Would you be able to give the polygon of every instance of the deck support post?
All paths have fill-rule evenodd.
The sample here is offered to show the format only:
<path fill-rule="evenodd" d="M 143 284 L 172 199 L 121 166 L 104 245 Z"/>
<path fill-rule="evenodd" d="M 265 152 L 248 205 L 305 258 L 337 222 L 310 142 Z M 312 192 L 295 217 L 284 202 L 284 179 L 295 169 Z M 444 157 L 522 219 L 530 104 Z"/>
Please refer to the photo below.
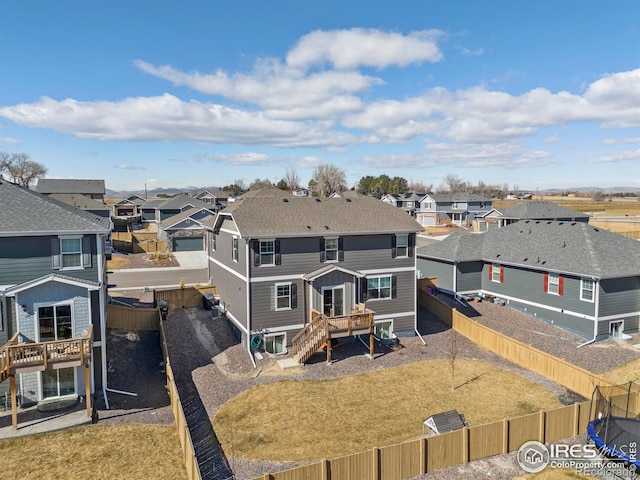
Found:
<path fill-rule="evenodd" d="M 370 350 L 369 354 L 372 360 L 374 357 L 374 336 L 373 319 L 373 315 L 370 314 L 369 323 L 369 328 L 370 344 L 369 346 Z"/>
<path fill-rule="evenodd" d="M 90 372 L 90 364 L 86 362 L 85 367 L 85 392 L 86 396 L 85 400 L 87 413 L 88 418 L 92 416 L 92 402 L 91 395 Z"/>
<path fill-rule="evenodd" d="M 332 340 L 327 334 L 327 339 L 326 343 L 327 347 L 327 363 L 330 364 L 331 364 L 332 358 L 331 360 L 332 348 Z"/>
<path fill-rule="evenodd" d="M 18 421 L 17 418 L 17 399 L 16 388 L 15 375 L 10 375 L 10 393 L 11 397 L 12 415 L 12 427 L 14 431 L 17 430 Z"/>

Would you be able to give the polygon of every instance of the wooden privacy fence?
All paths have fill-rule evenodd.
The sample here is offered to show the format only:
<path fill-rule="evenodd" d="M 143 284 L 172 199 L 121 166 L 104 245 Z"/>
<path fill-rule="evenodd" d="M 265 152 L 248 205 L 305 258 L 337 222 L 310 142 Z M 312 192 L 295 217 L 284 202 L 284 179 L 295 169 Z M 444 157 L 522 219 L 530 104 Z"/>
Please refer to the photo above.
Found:
<path fill-rule="evenodd" d="M 497 354 L 506 359 L 518 365 L 554 381 L 586 398 L 590 398 L 596 385 L 614 386 L 615 384 L 584 369 L 549 354 L 532 346 L 514 339 L 472 320 L 455 309 L 450 307 L 426 292 L 419 291 L 419 300 L 421 305 L 427 308 L 456 331 L 483 348 Z"/>
<path fill-rule="evenodd" d="M 170 398 L 171 407 L 179 437 L 182 451 L 182 459 L 186 469 L 188 480 L 201 480 L 201 475 L 194 448 L 193 443 L 179 395 L 171 367 L 168 351 L 163 323 L 157 310 L 156 310 L 159 326 L 160 338 L 166 370 L 167 388 Z"/>
<path fill-rule="evenodd" d="M 202 293 L 194 287 L 187 287 L 182 289 L 162 290 L 154 290 L 154 304 L 156 305 L 161 300 L 165 300 L 171 307 L 193 307 L 202 305 Z"/>
<path fill-rule="evenodd" d="M 157 309 L 151 308 L 146 308 L 130 307 L 107 304 L 107 320 L 106 324 L 108 328 L 132 331 L 142 330 L 155 331 L 159 331 L 159 317 Z"/>
<path fill-rule="evenodd" d="M 131 253 L 140 253 L 162 251 L 166 249 L 166 242 L 158 240 L 156 232 L 150 233 L 112 232 L 111 236 L 114 247 L 119 250 Z"/>
<path fill-rule="evenodd" d="M 263 476 L 263 480 L 399 480 L 495 455 L 508 453 L 517 450 L 528 441 L 553 442 L 585 432 L 590 418 L 590 401 L 580 403 L 478 426 L 469 427 L 456 431 L 427 438 L 419 438 L 399 444 L 378 448 L 330 460 L 323 460 L 319 462 Z"/>

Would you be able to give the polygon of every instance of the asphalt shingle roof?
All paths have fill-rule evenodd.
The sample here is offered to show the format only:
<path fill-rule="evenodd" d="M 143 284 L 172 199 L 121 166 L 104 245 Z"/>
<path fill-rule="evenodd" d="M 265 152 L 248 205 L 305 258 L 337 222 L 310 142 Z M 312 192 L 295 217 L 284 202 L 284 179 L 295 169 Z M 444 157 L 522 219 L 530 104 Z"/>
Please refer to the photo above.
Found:
<path fill-rule="evenodd" d="M 44 178 L 38 180 L 36 187 L 36 192 L 45 194 L 60 193 L 65 194 L 69 193 L 82 194 L 96 194 L 105 195 L 105 184 L 104 180 L 74 179 L 48 179 Z"/>
<path fill-rule="evenodd" d="M 161 228 L 166 229 L 182 221 L 203 210 L 203 208 L 189 208 L 160 222 L 159 225 Z M 210 213 L 209 217 L 214 218 L 215 214 L 208 209 L 204 209 Z M 196 220 L 192 220 L 198 223 L 202 223 L 203 222 Z"/>
<path fill-rule="evenodd" d="M 527 201 L 512 207 L 504 209 L 499 211 L 504 218 L 515 219 L 532 219 L 536 220 L 570 218 L 589 218 L 589 216 L 583 213 L 568 209 L 550 202 L 538 201 Z"/>
<path fill-rule="evenodd" d="M 105 233 L 110 231 L 110 220 L 76 208 L 39 193 L 24 188 L 5 180 L 0 180 L 0 235 L 63 233 Z"/>
<path fill-rule="evenodd" d="M 266 190 L 246 193 L 218 215 L 232 215 L 242 235 L 251 238 L 274 236 L 307 236 L 386 233 L 390 232 L 407 233 L 421 231 L 422 227 L 411 217 L 401 210 L 370 197 L 328 198 L 296 197 L 289 194 L 282 195 L 276 191 Z"/>
<path fill-rule="evenodd" d="M 191 206 L 195 208 L 209 208 L 211 205 L 185 194 L 183 194 L 165 200 L 159 199 L 149 201 L 141 205 L 141 208 L 146 209 L 159 209 L 161 210 L 182 209 L 187 206 Z"/>
<path fill-rule="evenodd" d="M 49 197 L 77 208 L 88 210 L 110 210 L 109 207 L 100 201 L 81 194 L 51 194 Z"/>
<path fill-rule="evenodd" d="M 528 268 L 602 278 L 614 278 L 640 275 L 640 242 L 609 231 L 594 227 L 583 222 L 572 222 L 533 220 L 524 220 L 505 227 L 478 234 L 470 233 L 459 233 L 453 234 L 439 243 L 417 248 L 418 256 L 459 262 L 478 260 L 516 265 Z"/>
<path fill-rule="evenodd" d="M 476 194 L 465 192 L 450 194 L 442 194 L 432 193 L 426 194 L 431 198 L 437 203 L 464 202 L 491 202 L 491 199 Z"/>

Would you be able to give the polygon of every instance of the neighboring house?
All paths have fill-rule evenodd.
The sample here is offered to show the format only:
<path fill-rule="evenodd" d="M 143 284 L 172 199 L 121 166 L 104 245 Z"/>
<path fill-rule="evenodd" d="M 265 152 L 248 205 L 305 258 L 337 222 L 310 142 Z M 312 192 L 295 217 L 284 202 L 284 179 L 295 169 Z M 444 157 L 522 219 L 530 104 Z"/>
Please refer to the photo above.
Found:
<path fill-rule="evenodd" d="M 310 197 L 311 193 L 309 189 L 304 187 L 299 187 L 295 189 L 294 189 L 292 193 L 294 196 L 299 197 Z"/>
<path fill-rule="evenodd" d="M 68 179 L 50 179 L 44 178 L 38 180 L 36 187 L 36 192 L 47 195 L 56 194 L 80 194 L 90 198 L 104 203 L 105 189 L 105 184 L 104 180 Z"/>
<path fill-rule="evenodd" d="M 512 207 L 500 210 L 493 209 L 485 214 L 476 217 L 477 226 L 476 231 L 484 231 L 505 226 L 523 220 L 547 220 L 573 222 L 581 222 L 588 223 L 590 217 L 586 214 L 565 208 L 550 202 L 540 201 L 533 201 L 531 202 L 524 202 Z"/>
<path fill-rule="evenodd" d="M 206 248 L 206 241 L 207 231 L 203 222 L 210 221 L 215 217 L 215 212 L 205 208 L 192 208 L 173 216 L 161 222 L 158 226 L 158 240 L 165 241 L 168 249 L 174 252 L 189 251 L 204 251 Z"/>
<path fill-rule="evenodd" d="M 404 210 L 406 212 L 413 217 L 416 217 L 416 212 L 420 206 L 420 201 L 426 194 L 412 191 L 401 194 L 387 194 L 381 197 L 381 201 L 388 204 Z"/>
<path fill-rule="evenodd" d="M 132 195 L 127 198 L 119 201 L 113 204 L 113 216 L 118 217 L 123 217 L 127 218 L 134 217 L 139 217 L 141 213 L 140 207 L 148 201 L 137 195 Z"/>
<path fill-rule="evenodd" d="M 466 193 L 446 194 L 439 194 L 429 193 L 420 199 L 418 210 L 416 212 L 416 217 L 419 223 L 424 226 L 432 226 L 446 224 L 451 224 L 463 226 L 471 226 L 475 218 L 489 212 L 492 208 L 492 200 L 475 194 Z"/>
<path fill-rule="evenodd" d="M 3 207 L 0 213 L 0 358 L 0 396 L 15 384 L 22 405 L 88 394 L 106 389 L 105 336 L 107 295 L 105 241 L 110 232 L 110 221 L 6 181 L 0 179 L 0 203 Z"/>
<path fill-rule="evenodd" d="M 626 332 L 638 332 L 640 316 L 640 242 L 591 226 L 584 222 L 565 222 L 533 220 L 522 221 L 483 233 L 454 233 L 441 242 L 418 248 L 418 268 L 422 277 L 434 278 L 438 290 L 457 295 L 485 294 L 499 297 L 512 307 L 590 339 L 603 339 L 609 336 L 620 337 Z"/>
<path fill-rule="evenodd" d="M 379 199 L 383 202 L 394 207 L 399 207 L 399 195 L 397 194 L 385 194 Z"/>
<path fill-rule="evenodd" d="M 48 194 L 49 197 L 74 207 L 88 212 L 100 217 L 106 218 L 110 218 L 111 212 L 111 208 L 100 201 L 81 194 Z"/>
<path fill-rule="evenodd" d="M 325 314 L 330 326 L 335 318 L 348 319 L 354 311 L 374 311 L 375 333 L 381 338 L 416 334 L 416 278 L 414 248 L 416 232 L 422 229 L 411 217 L 370 197 L 358 196 L 346 198 L 302 198 L 289 195 L 285 196 L 271 190 L 246 193 L 209 223 L 210 235 L 208 245 L 211 280 L 216 284 L 221 306 L 248 350 L 256 335 L 263 339 L 266 351 L 270 353 L 284 353 L 299 332 L 307 332 L 313 322 Z"/>
<path fill-rule="evenodd" d="M 233 198 L 226 192 L 222 190 L 217 190 L 213 191 L 203 190 L 193 195 L 193 197 L 209 205 L 210 210 L 213 205 L 215 211 L 226 207 L 229 201 Z"/>
<path fill-rule="evenodd" d="M 141 223 L 158 223 L 180 213 L 193 208 L 205 208 L 211 210 L 211 205 L 185 194 L 183 194 L 167 199 L 158 199 L 146 202 L 139 207 L 141 214 Z"/>

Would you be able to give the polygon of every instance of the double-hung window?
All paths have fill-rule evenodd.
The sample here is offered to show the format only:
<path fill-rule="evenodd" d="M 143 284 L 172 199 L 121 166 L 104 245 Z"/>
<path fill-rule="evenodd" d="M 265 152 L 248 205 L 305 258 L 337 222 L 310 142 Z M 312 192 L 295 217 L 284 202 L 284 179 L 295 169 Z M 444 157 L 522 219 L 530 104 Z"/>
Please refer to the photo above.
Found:
<path fill-rule="evenodd" d="M 275 290 L 276 290 L 275 294 L 276 310 L 287 310 L 291 309 L 291 283 L 284 283 L 282 284 L 276 284 Z"/>
<path fill-rule="evenodd" d="M 259 250 L 260 248 L 260 266 L 271 265 L 275 265 L 275 240 L 268 240 L 266 241 L 260 241 Z"/>
<path fill-rule="evenodd" d="M 232 239 L 232 260 L 236 262 L 238 262 L 239 255 L 238 246 L 238 237 L 234 236 Z"/>
<path fill-rule="evenodd" d="M 325 240 L 325 261 L 338 261 L 338 251 L 339 247 L 337 238 L 329 238 Z"/>
<path fill-rule="evenodd" d="M 489 267 L 490 274 L 489 275 L 490 279 L 492 282 L 503 283 L 504 279 L 504 268 L 502 265 L 498 264 L 491 264 Z"/>
<path fill-rule="evenodd" d="M 62 268 L 82 268 L 82 237 L 74 237 L 72 238 L 60 238 L 61 246 Z"/>
<path fill-rule="evenodd" d="M 395 257 L 405 258 L 409 256 L 409 235 L 395 235 Z"/>
<path fill-rule="evenodd" d="M 389 274 L 388 276 L 370 277 L 366 279 L 367 285 L 367 291 L 366 295 L 368 300 L 384 299 L 388 299 L 392 297 L 392 278 Z"/>
<path fill-rule="evenodd" d="M 559 295 L 560 293 L 560 278 L 559 274 L 553 273 L 549 273 L 548 276 L 548 287 L 547 291 L 552 294 Z"/>
<path fill-rule="evenodd" d="M 593 302 L 594 300 L 594 281 L 586 279 L 581 279 L 580 295 L 580 299 L 584 301 Z"/>

